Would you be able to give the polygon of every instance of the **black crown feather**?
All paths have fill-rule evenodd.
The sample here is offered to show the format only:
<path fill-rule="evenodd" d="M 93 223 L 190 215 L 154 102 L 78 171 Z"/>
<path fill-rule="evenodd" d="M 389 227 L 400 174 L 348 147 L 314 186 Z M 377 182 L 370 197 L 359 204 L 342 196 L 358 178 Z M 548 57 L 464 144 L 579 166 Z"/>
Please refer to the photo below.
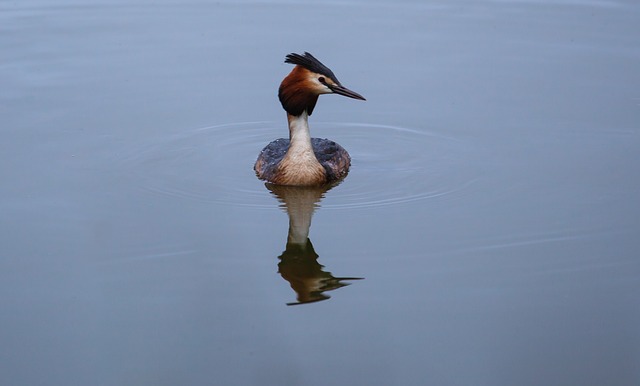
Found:
<path fill-rule="evenodd" d="M 332 79 L 336 83 L 340 84 L 333 72 L 312 55 L 306 51 L 303 55 L 292 53 L 287 55 L 284 63 L 288 63 L 302 66 L 310 71 L 323 75 Z"/>

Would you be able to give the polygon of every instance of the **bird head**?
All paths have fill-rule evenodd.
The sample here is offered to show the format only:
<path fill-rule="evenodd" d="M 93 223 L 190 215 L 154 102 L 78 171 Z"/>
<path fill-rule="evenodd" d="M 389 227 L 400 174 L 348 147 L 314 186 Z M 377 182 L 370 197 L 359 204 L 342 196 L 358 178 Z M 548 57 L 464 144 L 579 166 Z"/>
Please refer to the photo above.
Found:
<path fill-rule="evenodd" d="M 284 109 L 290 114 L 296 116 L 300 115 L 305 111 L 311 116 L 317 100 L 318 96 L 322 94 L 337 94 L 360 100 L 366 100 L 359 94 L 350 90 L 342 85 L 332 71 L 309 53 L 306 52 L 302 55 L 293 53 L 286 56 L 285 62 L 296 65 L 291 72 L 282 82 L 279 89 L 279 99 Z"/>

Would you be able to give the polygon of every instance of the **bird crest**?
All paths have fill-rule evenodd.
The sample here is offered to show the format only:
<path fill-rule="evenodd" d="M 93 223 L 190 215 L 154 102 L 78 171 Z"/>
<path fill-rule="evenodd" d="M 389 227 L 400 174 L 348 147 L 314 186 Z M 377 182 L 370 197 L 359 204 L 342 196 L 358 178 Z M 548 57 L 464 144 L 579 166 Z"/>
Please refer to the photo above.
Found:
<path fill-rule="evenodd" d="M 288 63 L 301 66 L 312 72 L 320 74 L 330 78 L 335 82 L 339 84 L 339 83 L 334 73 L 311 54 L 308 52 L 306 52 L 302 55 L 294 53 L 286 55 L 285 63 Z"/>

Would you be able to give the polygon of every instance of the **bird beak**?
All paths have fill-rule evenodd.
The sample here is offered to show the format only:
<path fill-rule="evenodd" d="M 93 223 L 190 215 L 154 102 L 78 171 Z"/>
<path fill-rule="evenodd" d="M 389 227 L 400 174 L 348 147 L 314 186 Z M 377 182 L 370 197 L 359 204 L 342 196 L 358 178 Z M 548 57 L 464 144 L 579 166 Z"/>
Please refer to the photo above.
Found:
<path fill-rule="evenodd" d="M 357 93 L 348 89 L 345 87 L 341 85 L 328 85 L 331 90 L 335 93 L 341 95 L 355 99 L 363 100 L 367 100 L 364 97 Z"/>

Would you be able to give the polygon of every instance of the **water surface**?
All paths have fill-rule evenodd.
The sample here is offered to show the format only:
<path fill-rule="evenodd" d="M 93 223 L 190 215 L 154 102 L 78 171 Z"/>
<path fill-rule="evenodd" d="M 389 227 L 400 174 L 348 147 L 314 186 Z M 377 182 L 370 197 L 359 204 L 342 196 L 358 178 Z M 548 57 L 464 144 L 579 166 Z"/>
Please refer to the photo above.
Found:
<path fill-rule="evenodd" d="M 0 383 L 10 385 L 341 385 L 637 385 L 640 381 L 640 226 L 638 149 L 640 145 L 640 6 L 631 1 L 337 1 L 329 3 L 261 1 L 219 2 L 131 1 L 91 2 L 35 0 L 0 4 L 0 127 L 4 139 L 0 144 L 0 307 Z M 367 97 L 367 102 L 322 95 L 310 121 L 313 135 L 334 139 L 349 151 L 354 161 L 348 178 L 330 190 L 279 190 L 256 179 L 251 167 L 263 145 L 287 134 L 285 116 L 275 96 L 280 81 L 292 68 L 283 62 L 286 53 L 310 51 L 334 71 L 343 84 Z"/>

